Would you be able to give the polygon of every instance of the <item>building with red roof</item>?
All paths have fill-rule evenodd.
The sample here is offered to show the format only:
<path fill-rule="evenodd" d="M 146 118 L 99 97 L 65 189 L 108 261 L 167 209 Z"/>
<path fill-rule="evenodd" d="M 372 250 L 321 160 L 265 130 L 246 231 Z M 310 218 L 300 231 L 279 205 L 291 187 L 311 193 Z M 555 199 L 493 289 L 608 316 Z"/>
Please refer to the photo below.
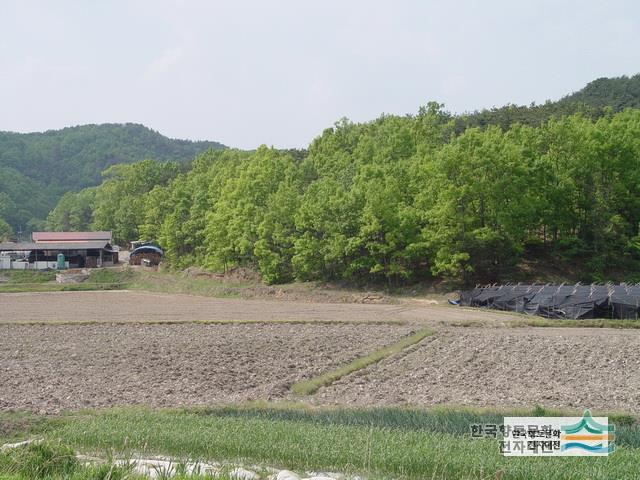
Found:
<path fill-rule="evenodd" d="M 95 231 L 93 232 L 32 232 L 32 242 L 37 243 L 54 242 L 58 243 L 63 242 L 76 242 L 99 241 L 103 241 L 108 243 L 112 242 L 112 231 Z"/>

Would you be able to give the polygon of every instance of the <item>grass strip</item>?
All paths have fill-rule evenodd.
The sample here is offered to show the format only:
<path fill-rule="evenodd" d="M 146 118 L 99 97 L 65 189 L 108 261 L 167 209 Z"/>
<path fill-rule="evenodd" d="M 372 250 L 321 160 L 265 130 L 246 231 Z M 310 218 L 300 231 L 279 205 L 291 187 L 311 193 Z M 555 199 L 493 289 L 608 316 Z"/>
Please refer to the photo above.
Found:
<path fill-rule="evenodd" d="M 560 327 L 583 328 L 604 328 L 627 329 L 640 329 L 640 320 L 631 319 L 627 320 L 621 319 L 551 319 L 540 317 L 532 318 L 512 320 L 505 323 L 510 327 Z"/>
<path fill-rule="evenodd" d="M 576 319 L 548 318 L 528 315 L 523 313 L 482 308 L 463 307 L 459 309 L 466 312 L 479 314 L 477 318 L 449 321 L 442 321 L 440 324 L 461 327 L 484 327 L 488 326 L 499 327 L 504 325 L 510 327 L 564 327 L 589 328 L 640 329 L 640 319 L 616 319 L 608 318 L 586 319 Z M 505 315 L 505 321 L 497 323 L 492 319 L 483 318 L 482 312 L 500 315 Z"/>
<path fill-rule="evenodd" d="M 329 385 L 334 382 L 345 376 L 369 366 L 405 349 L 410 346 L 416 344 L 425 338 L 434 334 L 433 330 L 426 328 L 419 331 L 393 344 L 389 345 L 370 353 L 334 370 L 325 373 L 313 378 L 295 383 L 291 387 L 291 391 L 297 395 L 310 395 L 315 393 L 319 388 Z"/>
<path fill-rule="evenodd" d="M 69 283 L 65 284 L 61 283 L 32 283 L 0 284 L 0 293 L 33 293 L 50 292 L 73 291 L 88 291 L 111 290 L 122 290 L 127 288 L 129 284 L 114 282 L 116 283 L 86 283 Z"/>

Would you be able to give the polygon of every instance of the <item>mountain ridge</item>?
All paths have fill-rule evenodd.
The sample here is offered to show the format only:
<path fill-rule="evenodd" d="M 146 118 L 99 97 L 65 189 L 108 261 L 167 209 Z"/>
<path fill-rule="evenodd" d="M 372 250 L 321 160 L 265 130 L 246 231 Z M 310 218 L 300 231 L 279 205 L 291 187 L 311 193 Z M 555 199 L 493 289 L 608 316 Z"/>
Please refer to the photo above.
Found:
<path fill-rule="evenodd" d="M 136 123 L 104 123 L 72 126 L 40 132 L 20 132 L 0 131 L 0 216 L 13 226 L 28 230 L 36 227 L 39 220 L 43 220 L 64 193 L 97 185 L 102 181 L 101 172 L 110 166 L 120 163 L 132 163 L 149 158 L 160 161 L 187 162 L 205 150 L 227 148 L 223 144 L 213 141 L 197 141 L 169 138 L 150 128 Z"/>

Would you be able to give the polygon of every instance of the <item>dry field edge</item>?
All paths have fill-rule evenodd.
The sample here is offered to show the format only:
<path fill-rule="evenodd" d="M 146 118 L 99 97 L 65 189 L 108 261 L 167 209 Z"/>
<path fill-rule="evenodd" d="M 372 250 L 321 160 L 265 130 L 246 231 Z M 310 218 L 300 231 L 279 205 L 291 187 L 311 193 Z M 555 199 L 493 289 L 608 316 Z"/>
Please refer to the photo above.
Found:
<path fill-rule="evenodd" d="M 322 319 L 316 320 L 294 320 L 290 319 L 278 320 L 196 320 L 189 319 L 181 320 L 151 320 L 139 319 L 134 321 L 118 320 L 111 321 L 89 320 L 85 321 L 81 320 L 58 320 L 46 321 L 40 320 L 28 321 L 4 321 L 0 320 L 0 325 L 45 326 L 56 325 L 60 326 L 69 325 L 77 325 L 75 326 L 88 325 L 107 324 L 116 325 L 133 325 L 137 324 L 150 325 L 174 325 L 189 324 L 212 325 L 258 325 L 279 324 L 302 325 L 408 325 L 410 322 L 406 320 L 329 320 Z"/>

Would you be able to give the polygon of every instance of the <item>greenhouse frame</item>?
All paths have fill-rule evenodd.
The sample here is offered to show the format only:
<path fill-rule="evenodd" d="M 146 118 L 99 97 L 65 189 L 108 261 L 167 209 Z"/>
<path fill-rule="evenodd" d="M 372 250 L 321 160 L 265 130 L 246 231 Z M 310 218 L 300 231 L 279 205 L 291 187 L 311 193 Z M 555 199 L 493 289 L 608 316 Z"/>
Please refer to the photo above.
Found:
<path fill-rule="evenodd" d="M 540 285 L 508 285 L 495 285 L 477 286 L 472 290 L 461 292 L 460 305 L 516 312 L 529 315 L 536 315 L 548 318 L 584 319 L 605 318 L 628 319 L 638 319 L 640 302 L 640 284 L 601 285 L 597 284 L 587 285 L 578 284 L 574 285 L 554 285 L 550 284 Z"/>

